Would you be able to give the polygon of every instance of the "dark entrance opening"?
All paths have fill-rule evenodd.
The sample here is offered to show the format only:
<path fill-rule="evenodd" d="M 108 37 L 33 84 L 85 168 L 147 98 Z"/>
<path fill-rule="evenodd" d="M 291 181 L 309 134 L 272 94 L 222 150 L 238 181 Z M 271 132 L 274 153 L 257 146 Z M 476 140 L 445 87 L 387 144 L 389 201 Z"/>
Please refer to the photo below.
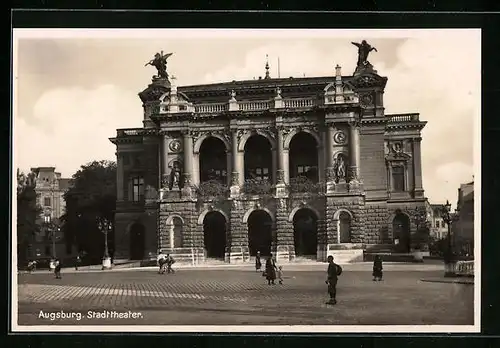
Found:
<path fill-rule="evenodd" d="M 396 247 L 399 252 L 408 253 L 411 251 L 411 240 L 410 221 L 408 216 L 400 212 L 401 213 L 397 213 L 393 221 L 393 236 Z"/>
<path fill-rule="evenodd" d="M 141 260 L 144 258 L 145 250 L 145 227 L 140 223 L 134 223 L 130 228 L 130 260 Z"/>
<path fill-rule="evenodd" d="M 223 184 L 227 184 L 227 162 L 226 147 L 222 140 L 215 137 L 208 137 L 203 142 L 200 148 L 200 182 L 203 182 L 215 180 Z"/>
<path fill-rule="evenodd" d="M 250 255 L 255 256 L 259 250 L 262 256 L 268 256 L 271 254 L 272 236 L 272 226 L 273 224 L 271 216 L 264 210 L 254 210 L 248 218 L 248 227 L 249 249 Z"/>
<path fill-rule="evenodd" d="M 204 242 L 205 248 L 207 252 L 207 257 L 211 258 L 224 259 L 225 254 L 226 242 L 226 219 L 223 214 L 217 211 L 212 211 L 207 213 L 203 221 L 204 233 Z"/>
<path fill-rule="evenodd" d="M 296 256 L 311 256 L 317 254 L 317 216 L 309 209 L 305 208 L 297 211 L 294 216 L 293 220 L 294 230 L 294 238 L 295 252 Z"/>
<path fill-rule="evenodd" d="M 318 182 L 318 152 L 316 139 L 311 134 L 304 132 L 298 132 L 292 139 L 290 143 L 290 151 L 289 155 L 290 161 L 290 178 L 304 177 L 314 182 Z"/>
<path fill-rule="evenodd" d="M 244 164 L 245 180 L 261 180 L 272 181 L 272 156 L 271 145 L 268 139 L 261 135 L 252 135 L 247 141 L 244 148 Z"/>

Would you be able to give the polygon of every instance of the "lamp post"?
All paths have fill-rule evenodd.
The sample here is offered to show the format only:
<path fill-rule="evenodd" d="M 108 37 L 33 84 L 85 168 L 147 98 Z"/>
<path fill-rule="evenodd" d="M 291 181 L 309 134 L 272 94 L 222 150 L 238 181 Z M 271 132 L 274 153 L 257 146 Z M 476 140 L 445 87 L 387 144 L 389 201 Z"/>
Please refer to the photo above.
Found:
<path fill-rule="evenodd" d="M 442 213 L 442 217 L 443 221 L 447 224 L 448 232 L 447 249 L 444 260 L 445 264 L 445 277 L 451 277 L 455 276 L 455 266 L 456 262 L 454 259 L 452 244 L 452 235 L 451 230 L 453 222 L 456 221 L 457 215 L 451 212 L 451 205 L 448 200 L 447 200 Z"/>
<path fill-rule="evenodd" d="M 111 259 L 109 255 L 108 242 L 108 235 L 109 233 L 112 229 L 112 223 L 111 221 L 106 219 L 107 218 L 97 218 L 97 222 L 99 230 L 104 234 L 104 252 L 102 264 L 102 268 L 103 270 L 110 269 L 112 268 L 111 263 Z"/>
<path fill-rule="evenodd" d="M 56 251 L 55 238 L 55 233 L 54 229 L 51 228 L 51 216 L 49 215 L 45 215 L 44 218 L 45 227 L 47 232 L 51 239 L 52 245 L 52 259 L 49 266 L 51 270 L 55 268 Z"/>

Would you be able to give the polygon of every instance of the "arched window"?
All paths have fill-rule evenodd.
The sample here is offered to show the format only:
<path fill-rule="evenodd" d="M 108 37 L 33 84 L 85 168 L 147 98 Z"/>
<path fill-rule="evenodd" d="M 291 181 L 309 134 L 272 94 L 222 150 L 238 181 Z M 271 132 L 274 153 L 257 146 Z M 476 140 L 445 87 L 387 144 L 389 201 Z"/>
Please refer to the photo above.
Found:
<path fill-rule="evenodd" d="M 339 243 L 350 243 L 351 241 L 351 218 L 350 214 L 344 211 L 342 211 L 339 215 L 338 223 Z"/>

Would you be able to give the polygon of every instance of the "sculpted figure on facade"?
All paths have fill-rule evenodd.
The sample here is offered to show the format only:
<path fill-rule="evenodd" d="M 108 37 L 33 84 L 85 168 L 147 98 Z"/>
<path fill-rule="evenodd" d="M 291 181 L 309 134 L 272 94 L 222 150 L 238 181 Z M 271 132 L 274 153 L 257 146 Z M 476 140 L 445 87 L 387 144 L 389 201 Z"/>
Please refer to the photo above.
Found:
<path fill-rule="evenodd" d="M 149 65 L 154 66 L 157 70 L 158 75 L 156 76 L 159 78 L 163 78 L 168 79 L 167 66 L 167 59 L 174 53 L 163 54 L 162 50 L 161 53 L 156 53 L 153 59 L 146 63 L 145 66 Z"/>
<path fill-rule="evenodd" d="M 358 58 L 357 65 L 358 67 L 362 67 L 368 65 L 369 63 L 367 59 L 370 52 L 373 51 L 378 52 L 376 48 L 367 43 L 366 40 L 362 40 L 362 42 L 360 43 L 352 42 L 352 44 L 358 47 Z"/>
<path fill-rule="evenodd" d="M 334 159 L 334 165 L 333 170 L 335 182 L 337 182 L 340 180 L 345 180 L 347 179 L 346 174 L 346 161 L 343 154 L 338 154 Z"/>
<path fill-rule="evenodd" d="M 172 165 L 172 166 L 170 174 L 169 187 L 170 190 L 180 188 L 181 171 L 180 164 L 178 161 L 174 161 Z"/>

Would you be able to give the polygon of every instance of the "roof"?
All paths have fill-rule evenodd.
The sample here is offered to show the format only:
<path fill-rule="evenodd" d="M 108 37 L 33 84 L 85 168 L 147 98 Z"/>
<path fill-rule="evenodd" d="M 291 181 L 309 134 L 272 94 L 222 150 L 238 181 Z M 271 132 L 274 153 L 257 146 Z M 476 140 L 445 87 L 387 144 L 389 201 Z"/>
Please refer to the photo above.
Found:
<path fill-rule="evenodd" d="M 228 101 L 233 90 L 236 94 L 236 99 L 246 100 L 267 99 L 274 95 L 278 86 L 281 90 L 281 94 L 284 98 L 289 97 L 296 97 L 318 95 L 323 92 L 327 85 L 335 82 L 337 76 L 333 76 L 308 77 L 266 78 L 251 80 L 245 80 L 216 83 L 185 86 L 178 86 L 177 89 L 178 94 L 182 95 L 190 101 L 194 103 L 204 103 L 211 102 L 215 103 Z M 367 73 L 363 75 L 351 76 L 342 76 L 342 82 L 355 85 L 368 84 L 379 87 L 384 88 L 387 81 L 387 77 L 382 77 L 374 73 Z M 157 79 L 139 94 L 143 101 L 155 99 L 164 92 L 170 90 L 171 86 L 170 81 Z"/>

